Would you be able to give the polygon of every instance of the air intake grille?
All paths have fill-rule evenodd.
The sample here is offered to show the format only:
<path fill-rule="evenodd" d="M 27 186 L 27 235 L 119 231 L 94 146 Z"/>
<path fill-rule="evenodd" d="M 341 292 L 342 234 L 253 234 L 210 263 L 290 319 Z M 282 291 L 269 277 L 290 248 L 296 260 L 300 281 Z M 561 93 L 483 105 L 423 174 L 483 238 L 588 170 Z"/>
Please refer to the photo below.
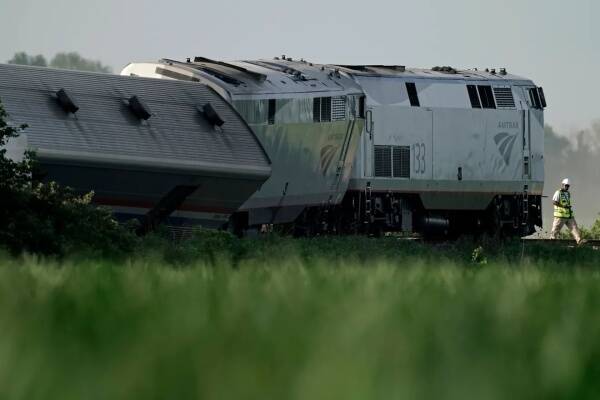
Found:
<path fill-rule="evenodd" d="M 393 164 L 393 177 L 402 178 L 410 178 L 410 146 L 395 146 L 392 148 Z"/>
<path fill-rule="evenodd" d="M 515 108 L 515 103 L 513 95 L 511 88 L 503 88 L 497 87 L 493 89 L 495 95 L 497 108 Z"/>
<path fill-rule="evenodd" d="M 340 121 L 346 119 L 346 97 L 344 96 L 332 97 L 332 102 L 331 121 Z"/>
<path fill-rule="evenodd" d="M 391 146 L 374 146 L 374 177 L 392 177 L 392 163 Z"/>

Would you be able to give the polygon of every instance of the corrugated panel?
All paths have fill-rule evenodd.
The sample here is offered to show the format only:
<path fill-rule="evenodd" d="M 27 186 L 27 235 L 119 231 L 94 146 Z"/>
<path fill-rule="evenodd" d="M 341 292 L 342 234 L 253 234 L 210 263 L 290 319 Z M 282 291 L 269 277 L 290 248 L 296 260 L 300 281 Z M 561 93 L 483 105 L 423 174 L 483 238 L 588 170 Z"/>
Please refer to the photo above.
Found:
<path fill-rule="evenodd" d="M 393 146 L 392 150 L 393 162 L 393 177 L 402 178 L 410 178 L 410 146 Z"/>
<path fill-rule="evenodd" d="M 241 118 L 224 99 L 203 84 L 132 77 L 0 64 L 0 98 L 14 123 L 27 123 L 30 127 L 26 130 L 29 145 L 41 151 L 70 152 L 75 154 L 106 155 L 113 157 L 142 159 L 150 165 L 155 161 L 189 166 L 198 163 L 208 163 L 235 168 L 263 168 L 269 165 L 268 159 L 257 139 Z M 152 115 L 148 121 L 141 121 L 134 116 L 126 105 L 126 100 L 135 95 L 150 108 Z M 80 110 L 74 115 L 63 112 L 52 95 L 62 87 L 73 98 Z M 226 122 L 221 129 L 216 129 L 198 112 L 197 108 L 209 102 Z"/>
<path fill-rule="evenodd" d="M 511 87 L 506 88 L 500 87 L 494 87 L 493 89 L 496 101 L 497 108 L 515 108 L 515 103 Z"/>
<path fill-rule="evenodd" d="M 331 113 L 331 121 L 340 121 L 346 119 L 346 96 L 337 96 L 332 98 Z"/>
<path fill-rule="evenodd" d="M 391 146 L 379 146 L 375 145 L 374 148 L 374 177 L 392 177 L 392 151 Z"/>

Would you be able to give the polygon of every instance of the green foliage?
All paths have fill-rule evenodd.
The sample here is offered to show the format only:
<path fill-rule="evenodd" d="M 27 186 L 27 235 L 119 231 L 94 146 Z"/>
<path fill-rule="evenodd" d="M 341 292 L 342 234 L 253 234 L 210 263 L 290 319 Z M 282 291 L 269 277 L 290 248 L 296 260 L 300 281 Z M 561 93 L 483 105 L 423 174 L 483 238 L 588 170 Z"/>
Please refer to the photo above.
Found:
<path fill-rule="evenodd" d="M 482 246 L 478 246 L 473 250 L 472 257 L 472 263 L 475 264 L 479 265 L 483 265 L 487 264 L 487 258 L 484 253 L 484 249 Z"/>
<path fill-rule="evenodd" d="M 193 259 L 174 269 L 152 255 L 141 253 L 123 263 L 89 260 L 44 261 L 34 257 L 0 258 L 0 318 L 5 328 L 1 337 L 0 398 L 45 398 L 76 399 L 92 397 L 116 399 L 149 398 L 389 399 L 394 398 L 440 399 L 491 398 L 596 398 L 600 388 L 600 371 L 595 366 L 600 355 L 600 320 L 596 317 L 600 303 L 599 251 L 580 249 L 561 249 L 569 258 L 554 258 L 551 246 L 531 245 L 526 264 L 515 264 L 513 244 L 490 249 L 484 244 L 487 268 L 471 268 L 472 242 L 466 240 L 451 246 L 426 245 L 393 239 L 327 238 L 298 240 L 276 237 L 240 240 L 204 232 L 199 235 L 221 249 L 213 264 L 208 258 Z M 236 256 L 227 253 L 232 248 L 242 252 Z"/>
<path fill-rule="evenodd" d="M 24 251 L 50 255 L 61 255 L 85 252 L 107 256 L 117 256 L 126 252 L 133 248 L 135 241 L 133 234 L 118 225 L 113 219 L 109 209 L 98 208 L 90 204 L 93 193 L 81 196 L 74 193 L 71 189 L 60 186 L 54 182 L 45 183 L 33 181 L 36 164 L 33 152 L 26 152 L 22 161 L 15 161 L 8 158 L 4 147 L 0 152 L 0 197 L 2 205 L 0 209 L 0 245 L 15 253 Z M 7 123 L 7 115 L 0 102 L 0 147 L 6 145 L 10 139 L 16 138 L 24 127 L 16 128 Z"/>
<path fill-rule="evenodd" d="M 596 240 L 600 239 L 600 216 L 594 223 L 591 227 L 587 228 L 583 226 L 579 226 L 581 233 L 582 237 L 589 240 L 591 239 Z M 572 240 L 574 239 L 572 234 L 568 228 L 563 227 L 558 237 L 561 239 L 565 239 Z"/>
<path fill-rule="evenodd" d="M 108 73 L 112 73 L 112 69 L 108 66 L 103 65 L 100 61 L 86 59 L 76 52 L 61 52 L 56 54 L 49 63 L 48 63 L 43 55 L 31 56 L 24 52 L 17 52 L 8 63 L 13 64 L 36 66 L 40 66 L 44 67 L 49 66 L 55 68 L 74 70 Z"/>
<path fill-rule="evenodd" d="M 157 260 L 161 262 L 176 266 L 192 265 L 196 263 L 203 263 L 209 265 L 214 265 L 221 261 L 236 262 L 242 257 L 247 255 L 243 248 L 245 242 L 228 232 L 223 231 L 203 229 L 196 232 L 191 237 L 184 240 L 174 241 L 166 228 L 162 227 L 156 232 L 152 233 L 139 242 L 135 252 L 148 259 Z"/>
<path fill-rule="evenodd" d="M 57 53 L 50 62 L 51 67 L 64 69 L 86 71 L 106 73 L 110 73 L 113 71 L 110 67 L 103 65 L 100 61 L 90 60 L 84 58 L 75 52 L 64 53 Z"/>
<path fill-rule="evenodd" d="M 7 62 L 10 64 L 28 65 L 33 66 L 47 67 L 48 65 L 46 60 L 43 55 L 37 55 L 33 56 L 28 54 L 24 52 L 18 52 Z"/>
<path fill-rule="evenodd" d="M 573 183 L 571 190 L 573 195 L 575 212 L 578 223 L 589 225 L 596 219 L 598 210 L 598 200 L 600 192 L 597 182 L 597 171 L 600 164 L 600 122 L 595 122 L 590 128 L 568 138 L 555 132 L 550 126 L 546 126 L 544 139 L 545 193 L 551 197 L 544 201 L 543 207 L 546 219 L 544 223 L 549 232 L 552 221 L 552 212 L 553 206 L 551 200 L 554 191 L 558 189 L 563 178 L 569 177 Z"/>
<path fill-rule="evenodd" d="M 584 228 L 586 227 L 581 228 L 582 236 L 587 239 L 600 239 L 600 217 L 599 217 L 590 228 Z M 570 236 L 570 231 L 569 234 Z"/>

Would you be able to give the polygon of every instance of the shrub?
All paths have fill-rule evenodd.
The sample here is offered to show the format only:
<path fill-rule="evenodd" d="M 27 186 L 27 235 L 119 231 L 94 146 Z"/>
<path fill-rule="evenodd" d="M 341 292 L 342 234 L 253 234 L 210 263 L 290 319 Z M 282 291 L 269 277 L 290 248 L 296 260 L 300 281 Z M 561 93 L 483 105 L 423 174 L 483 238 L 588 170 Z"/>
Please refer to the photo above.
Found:
<path fill-rule="evenodd" d="M 0 243 L 13 253 L 30 252 L 48 255 L 63 255 L 67 253 L 86 252 L 110 256 L 131 250 L 136 239 L 133 233 L 118 225 L 112 217 L 110 210 L 97 207 L 91 204 L 93 193 L 78 195 L 71 188 L 61 186 L 55 182 L 38 182 L 33 179 L 37 166 L 34 152 L 27 151 L 22 161 L 15 161 L 8 158 L 4 147 L 10 139 L 17 137 L 26 126 L 14 127 L 7 123 L 7 114 L 0 102 L 0 170 Z"/>

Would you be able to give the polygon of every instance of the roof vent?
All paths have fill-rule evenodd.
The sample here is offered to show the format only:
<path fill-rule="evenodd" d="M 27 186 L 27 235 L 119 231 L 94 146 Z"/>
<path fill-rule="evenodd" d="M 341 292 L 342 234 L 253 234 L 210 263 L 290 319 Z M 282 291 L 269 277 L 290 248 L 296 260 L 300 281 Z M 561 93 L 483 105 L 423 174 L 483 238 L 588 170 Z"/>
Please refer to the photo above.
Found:
<path fill-rule="evenodd" d="M 128 105 L 131 111 L 140 119 L 144 120 L 148 120 L 152 115 L 149 108 L 135 95 L 128 100 Z"/>
<path fill-rule="evenodd" d="M 221 127 L 225 122 L 214 108 L 211 103 L 207 103 L 200 109 L 199 107 L 199 110 L 204 116 L 208 122 L 215 126 Z"/>
<path fill-rule="evenodd" d="M 507 75 L 507 73 L 506 68 L 501 68 L 500 71 L 500 75 Z"/>
<path fill-rule="evenodd" d="M 56 92 L 56 98 L 58 102 L 61 107 L 65 112 L 75 114 L 79 109 L 79 108 L 65 90 L 61 88 L 61 89 Z"/>
<path fill-rule="evenodd" d="M 432 68 L 432 71 L 445 73 L 452 74 L 456 74 L 457 72 L 453 67 L 449 66 L 437 66 Z"/>

